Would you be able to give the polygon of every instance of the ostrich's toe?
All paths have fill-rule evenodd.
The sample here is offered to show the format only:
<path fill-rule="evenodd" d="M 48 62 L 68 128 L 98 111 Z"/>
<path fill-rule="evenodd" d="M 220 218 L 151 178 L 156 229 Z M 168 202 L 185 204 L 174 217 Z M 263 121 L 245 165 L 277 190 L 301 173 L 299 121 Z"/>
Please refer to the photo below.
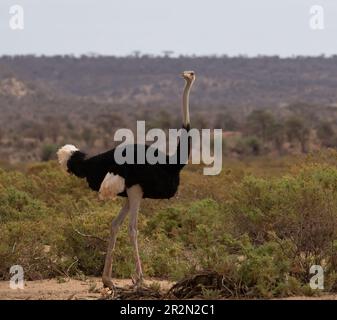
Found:
<path fill-rule="evenodd" d="M 109 289 L 114 291 L 116 288 L 116 287 L 113 282 L 111 278 L 107 277 L 103 277 L 102 280 L 104 287 L 110 288 Z"/>
<path fill-rule="evenodd" d="M 132 277 L 133 287 L 137 289 L 137 288 L 141 288 L 144 287 L 144 282 L 143 275 L 141 274 L 139 275 L 135 275 L 137 276 Z"/>

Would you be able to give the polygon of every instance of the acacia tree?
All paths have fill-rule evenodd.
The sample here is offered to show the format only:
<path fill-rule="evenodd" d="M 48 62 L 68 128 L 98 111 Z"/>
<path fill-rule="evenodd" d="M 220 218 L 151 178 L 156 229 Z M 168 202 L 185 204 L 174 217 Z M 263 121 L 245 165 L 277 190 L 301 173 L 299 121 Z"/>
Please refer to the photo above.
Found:
<path fill-rule="evenodd" d="M 56 152 L 57 150 L 57 146 L 53 144 L 45 144 L 47 145 L 43 145 L 41 149 L 41 161 L 48 161 L 54 157 L 55 157 Z"/>
<path fill-rule="evenodd" d="M 278 151 L 279 155 L 283 155 L 284 151 L 283 147 L 285 140 L 285 128 L 284 124 L 282 120 L 279 121 L 274 123 L 272 129 L 272 134 L 271 136 L 275 149 Z"/>
<path fill-rule="evenodd" d="M 301 118 L 294 116 L 286 120 L 286 131 L 287 137 L 290 142 L 292 142 L 296 140 L 299 141 L 301 147 L 301 151 L 306 154 L 309 150 L 309 146 L 310 130 L 308 126 L 306 124 Z"/>
<path fill-rule="evenodd" d="M 254 135 L 261 139 L 264 143 L 272 140 L 273 133 L 273 129 L 275 122 L 273 115 L 269 112 L 264 110 L 255 110 L 247 117 L 246 124 L 246 128 L 247 133 Z"/>
<path fill-rule="evenodd" d="M 334 147 L 335 145 L 336 138 L 335 136 L 335 132 L 332 126 L 329 122 L 322 122 L 318 125 L 317 130 L 317 135 L 321 142 L 324 147 Z"/>
<path fill-rule="evenodd" d="M 214 125 L 215 128 L 220 128 L 226 131 L 235 131 L 238 129 L 239 125 L 235 118 L 230 114 L 228 113 L 218 113 L 215 120 Z"/>

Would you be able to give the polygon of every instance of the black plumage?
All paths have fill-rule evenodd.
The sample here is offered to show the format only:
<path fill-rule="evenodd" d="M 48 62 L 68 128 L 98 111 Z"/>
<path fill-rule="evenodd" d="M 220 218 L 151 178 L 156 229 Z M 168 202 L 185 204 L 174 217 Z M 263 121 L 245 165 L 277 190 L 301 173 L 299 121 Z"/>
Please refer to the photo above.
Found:
<path fill-rule="evenodd" d="M 125 179 L 125 187 L 129 188 L 137 184 L 141 186 L 143 193 L 143 198 L 160 199 L 168 199 L 172 197 L 176 194 L 180 180 L 180 172 L 187 162 L 191 147 L 191 140 L 188 136 L 183 139 L 181 135 L 177 148 L 176 154 L 171 156 L 165 154 L 166 164 L 150 164 L 145 158 L 145 164 L 136 164 L 138 145 L 127 145 L 124 150 L 126 153 L 126 148 L 132 148 L 134 157 L 133 164 L 124 163 L 119 165 L 115 160 L 115 154 L 116 148 L 100 154 L 86 159 L 86 154 L 80 151 L 73 152 L 67 163 L 68 172 L 72 173 L 78 177 L 86 179 L 90 188 L 95 191 L 99 191 L 102 183 L 105 177 L 108 173 L 112 173 Z M 181 141 L 187 141 L 188 145 L 187 159 L 182 159 L 180 152 Z M 188 135 L 189 125 L 186 127 L 183 126 L 182 135 Z M 170 157 L 177 159 L 176 164 L 170 164 Z M 126 190 L 117 195 L 127 197 Z M 157 156 L 160 151 L 156 148 L 153 152 Z M 145 145 L 146 152 L 151 146 Z"/>

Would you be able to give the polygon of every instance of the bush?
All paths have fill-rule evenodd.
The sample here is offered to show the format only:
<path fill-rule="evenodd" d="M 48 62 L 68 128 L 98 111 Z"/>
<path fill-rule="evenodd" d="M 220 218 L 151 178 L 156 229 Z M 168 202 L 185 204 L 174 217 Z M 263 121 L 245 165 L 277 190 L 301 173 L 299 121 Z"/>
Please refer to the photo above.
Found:
<path fill-rule="evenodd" d="M 169 201 L 143 201 L 139 219 L 139 245 L 145 275 L 176 280 L 188 275 L 209 270 L 222 276 L 221 288 L 204 288 L 203 293 L 207 296 L 219 295 L 229 297 L 270 297 L 300 294 L 313 294 L 308 285 L 310 277 L 309 269 L 312 264 L 321 264 L 325 271 L 325 289 L 336 291 L 337 237 L 336 231 L 337 219 L 337 161 L 336 152 L 328 151 L 298 159 L 285 159 L 277 165 L 267 160 L 263 161 L 227 163 L 226 169 L 217 177 L 202 176 L 200 168 L 186 168 L 182 174 L 182 184 L 177 196 Z M 24 267 L 26 280 L 69 275 L 101 275 L 107 243 L 96 238 L 83 237 L 77 231 L 107 239 L 112 218 L 117 214 L 123 200 L 119 199 L 115 202 L 99 202 L 96 194 L 88 189 L 85 182 L 61 171 L 55 161 L 27 166 L 20 171 L 0 170 L 0 278 L 8 279 L 10 265 L 19 264 Z M 114 255 L 113 273 L 114 277 L 129 277 L 134 271 L 133 254 L 125 223 L 120 231 Z"/>
<path fill-rule="evenodd" d="M 41 161 L 46 161 L 50 160 L 55 157 L 55 154 L 57 150 L 57 146 L 53 144 L 47 144 L 42 146 L 41 155 Z"/>

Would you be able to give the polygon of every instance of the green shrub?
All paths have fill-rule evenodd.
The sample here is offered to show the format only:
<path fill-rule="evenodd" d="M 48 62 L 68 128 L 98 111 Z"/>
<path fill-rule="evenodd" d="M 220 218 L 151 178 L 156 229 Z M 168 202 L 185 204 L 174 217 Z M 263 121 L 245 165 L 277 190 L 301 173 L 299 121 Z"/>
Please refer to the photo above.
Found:
<path fill-rule="evenodd" d="M 321 264 L 325 271 L 325 290 L 336 291 L 337 241 L 337 153 L 330 150 L 325 153 L 311 154 L 300 159 L 287 158 L 271 164 L 269 159 L 257 159 L 250 162 L 228 162 L 224 171 L 217 177 L 204 177 L 200 168 L 186 168 L 182 174 L 182 183 L 177 197 L 168 201 L 143 201 L 139 218 L 139 245 L 145 276 L 178 280 L 187 275 L 205 270 L 215 271 L 223 276 L 223 286 L 202 290 L 204 296 L 213 298 L 218 295 L 229 297 L 270 297 L 304 294 L 311 295 L 315 293 L 308 286 L 310 278 L 309 269 L 312 264 Z M 89 190 L 85 182 L 61 171 L 54 161 L 26 166 L 20 170 L 0 170 L 0 278 L 8 279 L 10 265 L 19 264 L 24 267 L 26 279 L 34 279 L 83 275 L 100 275 L 103 268 L 107 242 L 91 237 L 81 236 L 77 231 L 104 239 L 108 238 L 111 221 L 117 214 L 124 200 L 102 202 L 97 199 L 97 194 Z M 113 273 L 114 277 L 129 277 L 134 271 L 134 259 L 125 221 L 119 233 L 114 254 Z"/>

